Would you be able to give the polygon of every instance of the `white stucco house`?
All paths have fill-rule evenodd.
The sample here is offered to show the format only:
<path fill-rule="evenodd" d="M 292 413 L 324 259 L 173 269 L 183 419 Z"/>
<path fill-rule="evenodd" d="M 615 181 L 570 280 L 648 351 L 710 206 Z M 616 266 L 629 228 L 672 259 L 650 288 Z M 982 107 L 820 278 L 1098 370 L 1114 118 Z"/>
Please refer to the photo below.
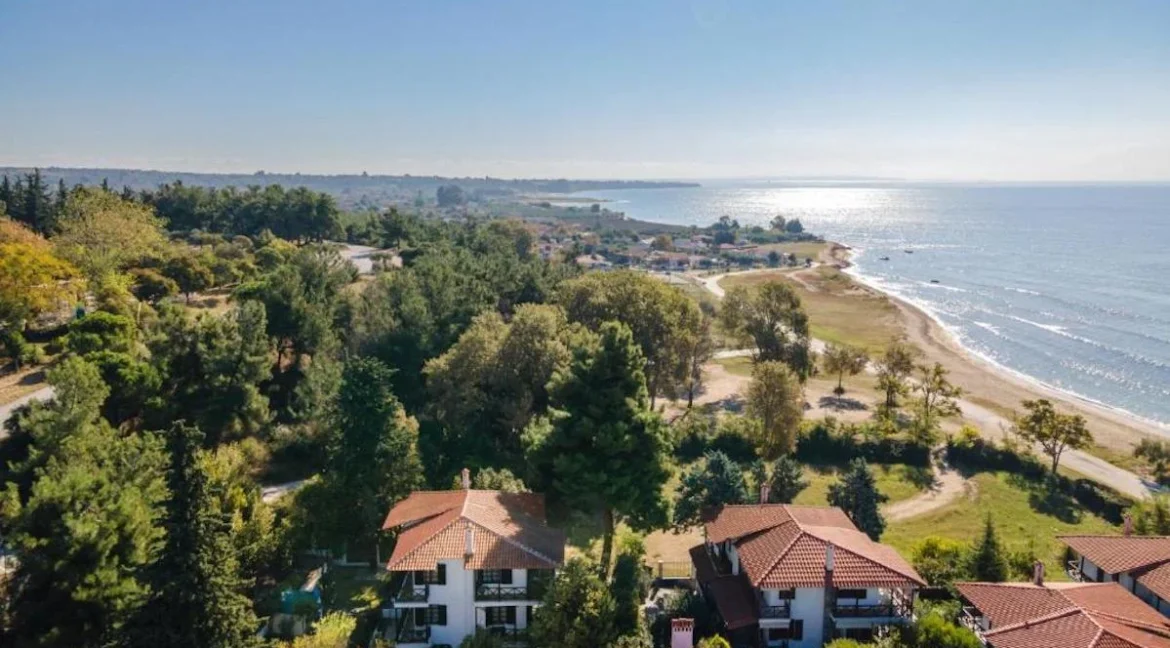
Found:
<path fill-rule="evenodd" d="M 1166 616 L 1170 616 L 1170 536 L 1132 536 L 1132 523 L 1127 517 L 1124 535 L 1072 535 L 1058 537 L 1072 550 L 1073 558 L 1068 565 L 1069 576 L 1076 581 L 1089 582 L 1114 582 Z"/>
<path fill-rule="evenodd" d="M 398 532 L 397 542 L 386 569 L 401 575 L 401 585 L 384 614 L 390 619 L 383 634 L 401 648 L 432 646 L 456 646 L 479 627 L 500 635 L 510 642 L 523 642 L 533 612 L 564 558 L 565 534 L 546 525 L 543 495 L 528 493 L 511 493 L 470 489 L 465 471 L 463 490 L 415 492 L 392 508 L 382 528 Z"/>
<path fill-rule="evenodd" d="M 702 594 L 719 610 L 728 634 L 740 644 L 793 648 L 818 648 L 834 638 L 871 639 L 880 627 L 904 623 L 911 618 L 913 601 L 924 580 L 894 549 L 873 541 L 857 529 L 840 509 L 831 507 L 806 507 L 776 504 L 725 506 L 709 515 L 704 527 L 705 542 L 690 551 Z"/>

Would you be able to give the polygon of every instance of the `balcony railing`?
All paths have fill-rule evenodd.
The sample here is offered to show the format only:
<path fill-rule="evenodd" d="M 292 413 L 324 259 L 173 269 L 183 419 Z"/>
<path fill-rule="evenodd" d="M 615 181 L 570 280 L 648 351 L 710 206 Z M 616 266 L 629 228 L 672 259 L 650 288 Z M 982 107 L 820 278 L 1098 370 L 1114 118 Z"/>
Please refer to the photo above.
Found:
<path fill-rule="evenodd" d="M 1066 572 L 1072 581 L 1079 582 L 1083 580 L 1083 574 L 1082 574 L 1079 561 L 1074 560 L 1068 562 L 1066 568 Z"/>
<path fill-rule="evenodd" d="M 409 577 L 404 582 L 394 598 L 395 602 L 403 603 L 422 602 L 427 602 L 429 595 L 429 585 L 425 584 L 415 584 Z"/>
<path fill-rule="evenodd" d="M 791 617 L 791 609 L 788 604 L 774 606 L 768 605 L 761 605 L 759 608 L 759 619 L 786 619 Z"/>
<path fill-rule="evenodd" d="M 983 641 L 983 634 L 984 630 L 979 617 L 978 611 L 970 607 L 964 607 L 961 612 L 959 619 L 960 624 L 975 634 Z"/>
<path fill-rule="evenodd" d="M 541 598 L 541 594 L 525 586 L 489 584 L 481 584 L 476 587 L 475 597 L 476 601 L 511 601 L 534 600 Z"/>
<path fill-rule="evenodd" d="M 505 645 L 527 645 L 529 642 L 529 632 L 527 628 L 517 628 L 510 626 L 482 626 L 492 635 L 501 639 Z"/>
<path fill-rule="evenodd" d="M 429 642 L 432 628 L 428 625 L 416 625 L 408 614 L 403 619 L 398 628 L 396 635 L 396 642 L 400 644 L 413 643 L 425 643 Z"/>
<path fill-rule="evenodd" d="M 836 603 L 833 608 L 833 616 L 840 618 L 878 618 L 903 616 L 899 607 L 891 603 L 869 605 Z"/>

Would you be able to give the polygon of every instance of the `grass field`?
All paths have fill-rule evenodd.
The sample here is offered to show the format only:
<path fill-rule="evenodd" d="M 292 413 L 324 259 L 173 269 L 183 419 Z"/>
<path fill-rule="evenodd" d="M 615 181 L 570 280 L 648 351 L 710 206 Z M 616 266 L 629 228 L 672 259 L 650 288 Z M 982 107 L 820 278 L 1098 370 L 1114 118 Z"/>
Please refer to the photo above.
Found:
<path fill-rule="evenodd" d="M 1045 562 L 1049 579 L 1062 579 L 1064 575 L 1062 563 L 1063 545 L 1055 539 L 1057 535 L 1074 534 L 1116 533 L 1117 529 L 1106 521 L 1086 511 L 1070 499 L 1046 497 L 1039 484 L 1031 484 L 1007 473 L 979 473 L 973 477 L 976 491 L 973 496 L 961 498 L 931 513 L 890 524 L 882 538 L 883 542 L 897 548 L 907 559 L 911 556 L 913 547 L 925 537 L 935 535 L 969 543 L 980 534 L 986 514 L 991 514 L 1006 551 L 1023 550 L 1032 541 L 1038 557 Z"/>
<path fill-rule="evenodd" d="M 807 258 L 817 259 L 820 253 L 828 248 L 829 244 L 825 242 L 799 242 L 795 243 L 777 243 L 760 245 L 759 250 L 766 254 L 773 250 L 786 254 L 795 254 L 798 260 L 802 261 Z"/>
<path fill-rule="evenodd" d="M 928 470 L 902 465 L 871 464 L 878 490 L 889 498 L 888 502 L 892 503 L 908 499 L 923 492 L 928 486 L 931 478 Z M 840 468 L 834 466 L 822 467 L 810 467 L 805 468 L 805 477 L 809 482 L 809 486 L 798 495 L 793 504 L 805 505 L 828 506 L 827 495 L 829 486 L 837 481 Z"/>
<path fill-rule="evenodd" d="M 777 279 L 787 282 L 795 288 L 810 319 L 811 335 L 830 343 L 850 344 L 861 347 L 874 354 L 883 350 L 890 340 L 902 336 L 902 329 L 898 320 L 897 309 L 888 298 L 856 284 L 849 276 L 834 268 L 822 267 L 801 274 L 804 284 L 787 277 L 781 272 L 766 272 L 728 277 L 719 283 L 725 290 L 738 286 L 752 287 Z"/>

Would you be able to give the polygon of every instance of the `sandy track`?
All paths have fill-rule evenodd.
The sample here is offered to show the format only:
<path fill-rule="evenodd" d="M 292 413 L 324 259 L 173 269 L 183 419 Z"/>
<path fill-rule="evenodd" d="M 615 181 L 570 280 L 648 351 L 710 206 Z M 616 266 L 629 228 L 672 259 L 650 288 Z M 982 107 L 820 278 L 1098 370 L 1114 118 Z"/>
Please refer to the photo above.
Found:
<path fill-rule="evenodd" d="M 888 522 L 907 519 L 928 513 L 944 506 L 975 487 L 974 483 L 964 478 L 956 471 L 939 462 L 935 462 L 934 467 L 936 482 L 933 488 L 917 496 L 883 507 L 883 514 Z"/>

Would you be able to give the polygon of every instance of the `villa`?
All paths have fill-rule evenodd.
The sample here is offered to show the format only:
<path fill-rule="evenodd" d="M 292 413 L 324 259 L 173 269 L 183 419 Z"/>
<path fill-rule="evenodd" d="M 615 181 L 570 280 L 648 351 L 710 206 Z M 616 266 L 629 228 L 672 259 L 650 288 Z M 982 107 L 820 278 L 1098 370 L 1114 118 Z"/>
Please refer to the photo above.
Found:
<path fill-rule="evenodd" d="M 833 638 L 871 639 L 882 627 L 909 622 L 917 590 L 927 584 L 894 549 L 876 542 L 857 529 L 840 508 L 808 507 L 774 504 L 724 506 L 708 518 L 704 528 L 705 542 L 690 550 L 698 582 L 705 598 L 718 610 L 732 643 L 791 648 L 817 648 Z"/>
<path fill-rule="evenodd" d="M 1068 565 L 1069 576 L 1074 580 L 1088 582 L 1116 582 L 1124 589 L 1165 615 L 1170 616 L 1170 536 L 1133 536 L 1131 521 L 1127 518 L 1125 535 L 1079 535 L 1058 537 L 1072 550 L 1074 558 Z"/>
<path fill-rule="evenodd" d="M 1170 648 L 1170 622 L 1117 583 L 1043 583 L 1043 566 L 1039 564 L 1034 582 L 1018 583 L 960 583 L 956 586 L 964 602 L 963 623 L 977 634 L 983 643 L 992 648 L 1058 647 L 1063 648 Z"/>
<path fill-rule="evenodd" d="M 464 470 L 462 490 L 414 492 L 390 510 L 382 529 L 398 531 L 398 540 L 386 569 L 401 575 L 401 585 L 384 614 L 389 618 L 384 636 L 400 647 L 442 645 L 455 646 L 482 627 L 512 642 L 523 642 L 533 612 L 564 558 L 565 534 L 546 525 L 543 495 L 528 493 L 509 493 L 471 489 L 468 471 Z"/>

